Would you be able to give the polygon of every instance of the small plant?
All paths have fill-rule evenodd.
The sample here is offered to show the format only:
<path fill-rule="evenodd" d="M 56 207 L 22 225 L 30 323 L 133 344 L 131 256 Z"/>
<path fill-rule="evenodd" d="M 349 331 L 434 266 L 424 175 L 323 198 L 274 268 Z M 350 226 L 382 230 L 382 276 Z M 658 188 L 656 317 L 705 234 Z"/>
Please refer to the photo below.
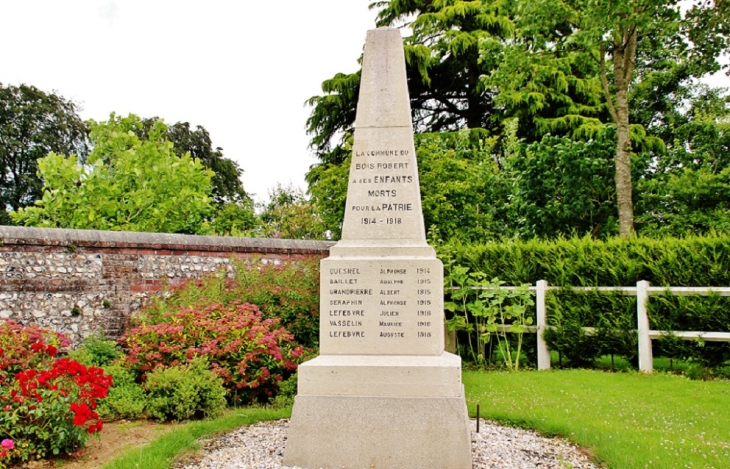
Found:
<path fill-rule="evenodd" d="M 293 405 L 295 397 L 297 393 L 298 379 L 298 374 L 294 373 L 288 378 L 279 383 L 279 390 L 272 402 L 272 406 L 275 408 L 281 408 L 291 406 Z"/>
<path fill-rule="evenodd" d="M 692 362 L 688 367 L 685 372 L 685 376 L 691 380 L 708 381 L 712 380 L 713 376 L 712 369 L 707 366 L 706 364 L 697 362 Z"/>
<path fill-rule="evenodd" d="M 115 341 L 106 340 L 103 331 L 96 334 L 92 334 L 86 337 L 81 347 L 76 350 L 69 353 L 69 357 L 74 359 L 88 366 L 95 366 L 102 367 L 110 364 L 115 360 L 124 356 Z"/>
<path fill-rule="evenodd" d="M 445 301 L 444 308 L 454 314 L 447 322 L 447 328 L 451 331 L 462 331 L 466 333 L 469 352 L 474 363 L 481 366 L 486 363 L 486 349 L 493 335 L 498 339 L 497 348 L 504 364 L 511 370 L 519 369 L 523 337 L 527 327 L 533 323 L 533 318 L 528 315 L 528 307 L 533 306 L 534 302 L 528 285 L 522 285 L 509 290 L 501 287 L 505 284 L 497 278 L 487 281 L 484 272 L 470 272 L 469 268 L 453 264 L 453 259 L 447 253 L 443 256 L 447 267 L 447 274 L 445 278 L 445 285 L 450 295 L 450 301 Z M 516 337 L 516 346 L 514 352 L 508 334 Z"/>
<path fill-rule="evenodd" d="M 517 286 L 510 290 L 502 288 L 503 282 L 495 278 L 491 281 L 479 295 L 480 299 L 484 300 L 476 314 L 487 318 L 486 330 L 497 337 L 499 350 L 503 360 L 508 369 L 514 371 L 519 369 L 520 357 L 522 350 L 523 337 L 527 327 L 533 323 L 533 318 L 527 315 L 528 308 L 535 305 L 528 285 Z M 507 333 L 514 335 L 517 339 L 517 344 L 514 353 Z"/>
<path fill-rule="evenodd" d="M 146 397 L 143 387 L 136 382 L 134 373 L 118 364 L 103 367 L 105 373 L 112 376 L 114 385 L 110 388 L 107 396 L 103 399 L 99 401 L 97 411 L 101 418 L 105 420 L 114 420 L 123 418 L 133 420 L 141 418 L 144 413 L 146 405 Z"/>
<path fill-rule="evenodd" d="M 70 311 L 71 316 L 74 317 L 78 317 L 81 313 L 80 309 L 76 306 L 74 306 Z"/>
<path fill-rule="evenodd" d="M 160 369 L 149 373 L 144 387 L 147 393 L 148 412 L 151 417 L 162 421 L 173 420 L 186 420 L 196 417 L 201 418 L 216 417 L 221 415 L 226 406 L 225 391 L 222 379 L 208 369 L 209 365 L 205 358 L 199 357 L 192 360 L 189 364 Z"/>
<path fill-rule="evenodd" d="M 104 299 L 102 302 L 102 305 L 104 309 L 108 309 L 111 307 L 111 303 L 108 299 Z"/>

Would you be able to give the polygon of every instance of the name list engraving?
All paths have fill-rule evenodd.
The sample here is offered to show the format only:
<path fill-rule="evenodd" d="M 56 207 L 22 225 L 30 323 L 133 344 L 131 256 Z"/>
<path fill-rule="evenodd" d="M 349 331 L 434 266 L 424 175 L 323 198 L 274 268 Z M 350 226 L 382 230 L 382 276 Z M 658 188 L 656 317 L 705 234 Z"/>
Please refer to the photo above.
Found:
<path fill-rule="evenodd" d="M 363 259 L 339 260 L 335 263 L 324 259 L 322 268 L 323 299 L 321 309 L 321 353 L 394 354 L 430 354 L 443 335 L 442 299 L 443 295 L 441 262 L 436 259 L 416 259 L 405 261 L 382 259 L 375 260 Z"/>

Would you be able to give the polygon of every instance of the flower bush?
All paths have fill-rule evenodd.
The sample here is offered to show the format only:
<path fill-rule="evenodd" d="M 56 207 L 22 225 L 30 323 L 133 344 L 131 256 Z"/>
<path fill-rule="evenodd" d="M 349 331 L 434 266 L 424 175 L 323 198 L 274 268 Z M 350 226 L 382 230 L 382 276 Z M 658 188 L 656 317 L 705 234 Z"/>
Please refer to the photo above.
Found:
<path fill-rule="evenodd" d="M 127 353 L 123 363 L 145 379 L 145 374 L 156 369 L 181 365 L 192 362 L 195 357 L 206 357 L 214 373 L 222 378 L 230 403 L 264 402 L 274 395 L 283 376 L 296 369 L 296 360 L 302 355 L 303 347 L 294 345 L 292 334 L 279 325 L 278 319 L 263 319 L 263 313 L 254 305 L 234 301 L 227 306 L 216 303 L 203 307 L 184 307 L 175 312 L 165 313 L 160 324 L 141 324 L 124 335 L 120 340 Z"/>
<path fill-rule="evenodd" d="M 32 369 L 44 363 L 48 364 L 53 361 L 59 347 L 68 347 L 70 342 L 66 337 L 53 331 L 36 326 L 23 326 L 14 321 L 8 320 L 0 324 L 0 385 L 4 384 L 6 376 L 13 376 L 16 372 Z"/>
<path fill-rule="evenodd" d="M 314 259 L 305 259 L 274 264 L 253 260 L 248 264 L 241 262 L 234 262 L 235 272 L 234 278 L 228 278 L 224 273 L 220 272 L 200 280 L 192 280 L 171 290 L 168 296 L 155 299 L 142 310 L 138 317 L 139 322 L 165 323 L 164 314 L 178 310 L 182 307 L 206 307 L 215 303 L 230 305 L 235 301 L 246 302 L 257 305 L 266 319 L 280 318 L 281 325 L 294 335 L 295 341 L 307 348 L 317 348 L 319 339 L 319 262 Z"/>
<path fill-rule="evenodd" d="M 67 346 L 68 340 L 61 335 L 44 329 L 32 326 L 25 327 L 11 321 L 0 324 L 0 398 L 0 468 L 6 467 L 10 462 L 18 460 L 40 459 L 50 454 L 56 455 L 75 451 L 85 443 L 89 435 L 101 431 L 103 424 L 95 411 L 97 400 L 107 395 L 112 380 L 99 368 L 87 367 L 67 358 L 56 359 L 57 345 Z"/>

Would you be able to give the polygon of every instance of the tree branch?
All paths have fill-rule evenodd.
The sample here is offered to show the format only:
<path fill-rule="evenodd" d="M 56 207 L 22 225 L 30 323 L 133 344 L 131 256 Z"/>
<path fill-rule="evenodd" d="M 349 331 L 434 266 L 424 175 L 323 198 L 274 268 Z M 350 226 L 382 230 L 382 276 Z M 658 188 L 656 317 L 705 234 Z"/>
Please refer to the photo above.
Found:
<path fill-rule="evenodd" d="M 614 121 L 614 122 L 618 123 L 618 118 L 616 110 L 614 105 L 613 98 L 610 91 L 607 78 L 607 74 L 605 60 L 605 44 L 601 44 L 599 53 L 600 73 L 600 77 L 603 90 L 606 100 L 608 107 L 609 112 Z"/>

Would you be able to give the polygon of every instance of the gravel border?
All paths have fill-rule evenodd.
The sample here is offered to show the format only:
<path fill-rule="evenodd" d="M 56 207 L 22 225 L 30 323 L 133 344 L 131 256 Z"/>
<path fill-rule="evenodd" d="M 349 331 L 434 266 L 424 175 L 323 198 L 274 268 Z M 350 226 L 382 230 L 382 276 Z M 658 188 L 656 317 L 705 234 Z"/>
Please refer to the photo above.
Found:
<path fill-rule="evenodd" d="M 476 434 L 476 419 L 471 419 L 473 469 L 599 469 L 597 465 L 593 464 L 585 451 L 564 439 L 544 437 L 533 431 L 501 426 L 489 421 L 481 419 L 480 432 Z M 205 441 L 204 448 L 196 462 L 177 465 L 174 469 L 301 469 L 282 465 L 283 453 L 286 443 L 288 427 L 288 419 L 274 421 L 262 422 L 249 426 L 245 426 L 212 440 Z"/>

